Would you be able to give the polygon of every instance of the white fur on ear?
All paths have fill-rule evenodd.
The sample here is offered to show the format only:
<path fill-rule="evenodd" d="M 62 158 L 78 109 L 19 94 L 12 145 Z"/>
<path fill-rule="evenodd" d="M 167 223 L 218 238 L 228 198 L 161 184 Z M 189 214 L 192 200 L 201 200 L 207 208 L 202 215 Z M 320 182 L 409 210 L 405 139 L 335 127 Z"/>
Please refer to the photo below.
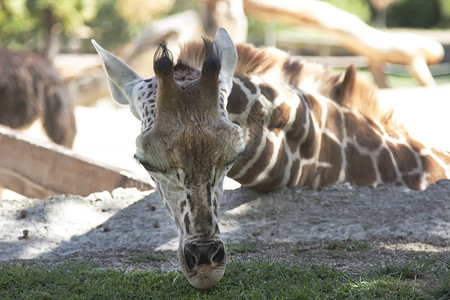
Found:
<path fill-rule="evenodd" d="M 132 96 L 134 86 L 143 81 L 143 78 L 136 73 L 122 60 L 103 48 L 93 39 L 91 41 L 100 57 L 101 58 L 103 67 L 107 77 L 111 93 L 114 100 L 121 104 L 129 104 L 132 111 L 134 111 Z"/>
<path fill-rule="evenodd" d="M 220 73 L 224 76 L 229 80 L 232 80 L 238 58 L 236 48 L 232 40 L 227 31 L 223 28 L 219 28 L 217 31 L 214 39 L 215 45 L 218 49 L 218 53 L 220 53 L 222 58 L 221 65 L 221 69 Z"/>

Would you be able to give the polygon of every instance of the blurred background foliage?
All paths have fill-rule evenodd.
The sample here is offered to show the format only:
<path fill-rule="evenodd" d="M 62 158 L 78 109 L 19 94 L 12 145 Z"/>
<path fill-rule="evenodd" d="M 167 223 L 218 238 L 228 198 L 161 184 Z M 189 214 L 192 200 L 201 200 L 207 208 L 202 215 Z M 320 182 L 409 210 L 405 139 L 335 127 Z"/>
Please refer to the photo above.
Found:
<path fill-rule="evenodd" d="M 199 5 L 197 1 L 190 0 L 40 0 L 0 0 L 0 43 L 15 49 L 27 49 L 46 54 L 51 43 L 51 36 L 58 36 L 59 52 L 91 52 L 92 48 L 88 40 L 94 37 L 104 46 L 109 49 L 116 49 L 139 34 L 146 24 L 166 15 L 192 8 L 197 9 Z M 375 4 L 381 0 L 325 0 L 344 10 L 357 15 L 366 22 L 375 26 L 377 17 L 381 12 L 384 16 L 384 22 L 387 27 L 438 28 L 450 28 L 450 0 L 386 0 L 390 5 L 387 9 L 380 11 Z M 258 44 L 263 44 L 266 32 L 266 24 L 262 21 L 249 16 L 249 41 Z M 282 24 L 278 30 L 283 28 Z"/>
<path fill-rule="evenodd" d="M 48 45 L 49 34 L 57 34 L 62 52 L 92 51 L 89 39 L 94 37 L 106 47 L 114 49 L 136 36 L 144 26 L 154 20 L 171 13 L 195 7 L 195 2 L 190 0 L 179 0 L 174 7 L 175 0 L 39 0 L 0 0 L 0 43 L 14 49 L 28 49 L 43 53 Z"/>

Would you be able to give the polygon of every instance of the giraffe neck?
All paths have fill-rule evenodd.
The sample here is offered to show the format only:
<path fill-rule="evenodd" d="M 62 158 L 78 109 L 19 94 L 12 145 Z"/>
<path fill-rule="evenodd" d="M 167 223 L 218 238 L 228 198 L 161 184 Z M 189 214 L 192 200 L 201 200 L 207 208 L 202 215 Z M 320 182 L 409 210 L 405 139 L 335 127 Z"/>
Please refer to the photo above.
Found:
<path fill-rule="evenodd" d="M 374 120 L 316 93 L 307 93 L 281 82 L 275 82 L 270 78 L 255 75 L 249 76 L 237 75 L 234 79 L 234 85 L 228 100 L 228 114 L 231 121 L 242 127 L 249 155 L 238 160 L 227 175 L 249 188 L 261 191 L 268 191 L 284 186 L 305 185 L 315 188 L 334 183 L 346 181 L 356 185 L 370 185 L 375 186 L 381 183 L 401 184 L 413 189 L 422 189 L 442 178 L 450 178 L 450 154 L 427 148 L 399 130 Z"/>

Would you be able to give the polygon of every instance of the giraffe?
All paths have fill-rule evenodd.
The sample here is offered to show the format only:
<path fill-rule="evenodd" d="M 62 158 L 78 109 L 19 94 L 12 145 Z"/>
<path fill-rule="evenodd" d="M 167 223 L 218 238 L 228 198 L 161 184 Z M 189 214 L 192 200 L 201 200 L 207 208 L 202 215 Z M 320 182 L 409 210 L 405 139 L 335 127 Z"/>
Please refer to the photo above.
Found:
<path fill-rule="evenodd" d="M 165 207 L 175 222 L 179 238 L 178 254 L 182 270 L 192 286 L 202 289 L 211 288 L 223 277 L 226 264 L 226 255 L 217 220 L 217 208 L 223 192 L 223 180 L 226 174 L 250 189 L 265 192 L 285 186 L 305 185 L 314 188 L 329 184 L 346 181 L 359 185 L 376 185 L 382 183 L 402 184 L 414 189 L 421 189 L 440 179 L 450 177 L 450 153 L 430 149 L 411 138 L 386 115 L 378 109 L 375 91 L 357 77 L 355 67 L 349 67 L 344 75 L 332 73 L 321 66 L 299 61 L 276 49 L 260 49 L 244 44 L 234 45 L 226 30 L 219 28 L 213 40 L 187 43 L 181 50 L 176 65 L 166 45 L 162 43 L 155 54 L 154 65 L 155 76 L 144 80 L 121 60 L 92 41 L 101 58 L 113 98 L 119 103 L 129 105 L 131 111 L 141 122 L 141 134 L 137 137 L 135 158 L 148 172 L 155 182 Z"/>

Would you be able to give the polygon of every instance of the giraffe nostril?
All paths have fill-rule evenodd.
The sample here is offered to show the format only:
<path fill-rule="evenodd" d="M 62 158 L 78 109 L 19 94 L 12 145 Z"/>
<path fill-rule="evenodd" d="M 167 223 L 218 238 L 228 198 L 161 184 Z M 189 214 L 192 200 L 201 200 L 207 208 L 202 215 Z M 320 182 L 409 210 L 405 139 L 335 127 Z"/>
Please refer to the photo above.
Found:
<path fill-rule="evenodd" d="M 190 251 L 188 247 L 186 247 L 184 251 L 184 257 L 186 264 L 187 268 L 190 270 L 192 270 L 196 265 L 196 258 Z"/>
<path fill-rule="evenodd" d="M 225 258 L 225 249 L 223 243 L 220 243 L 219 247 L 217 251 L 212 258 L 212 262 L 219 264 L 223 263 L 223 262 Z"/>
<path fill-rule="evenodd" d="M 224 245 L 221 241 L 216 241 L 212 242 L 202 243 L 197 242 L 187 243 L 184 248 L 184 258 L 186 265 L 188 269 L 193 270 L 196 266 L 205 265 L 220 265 L 224 263 L 226 255 Z"/>

